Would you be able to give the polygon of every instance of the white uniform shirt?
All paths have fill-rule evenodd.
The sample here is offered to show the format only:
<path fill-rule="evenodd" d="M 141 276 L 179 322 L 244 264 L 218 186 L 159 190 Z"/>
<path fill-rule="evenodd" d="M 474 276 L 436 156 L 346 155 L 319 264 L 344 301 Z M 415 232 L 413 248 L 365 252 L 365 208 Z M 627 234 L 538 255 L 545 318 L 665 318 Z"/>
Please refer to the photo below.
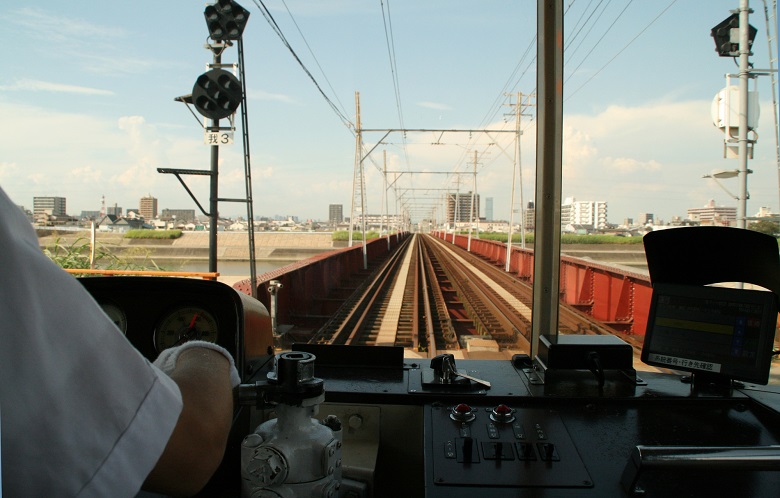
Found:
<path fill-rule="evenodd" d="M 77 281 L 50 261 L 40 250 L 36 235 L 18 207 L 0 190 L 0 383 L 2 478 L 2 495 L 9 497 L 73 496 L 118 497 L 135 495 L 160 456 L 177 421 L 182 405 L 180 392 L 176 384 L 139 354 Z"/>

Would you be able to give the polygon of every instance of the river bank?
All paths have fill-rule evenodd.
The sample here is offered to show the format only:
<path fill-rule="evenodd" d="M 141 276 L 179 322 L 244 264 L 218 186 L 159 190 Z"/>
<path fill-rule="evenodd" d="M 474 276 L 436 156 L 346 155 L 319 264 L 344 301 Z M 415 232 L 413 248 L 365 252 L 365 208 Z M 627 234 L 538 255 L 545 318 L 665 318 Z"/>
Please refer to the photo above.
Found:
<path fill-rule="evenodd" d="M 150 259 L 156 262 L 209 260 L 209 232 L 183 232 L 180 238 L 172 239 L 145 239 L 125 238 L 121 233 L 103 232 L 96 232 L 97 246 L 122 259 L 133 261 Z M 257 232 L 255 236 L 255 259 L 270 261 L 297 261 L 344 246 L 332 240 L 332 234 L 328 232 Z M 217 236 L 217 245 L 216 256 L 219 261 L 249 261 L 249 247 L 247 234 L 238 232 L 220 232 Z M 58 244 L 67 248 L 89 245 L 90 235 L 88 231 L 81 232 L 66 232 L 42 233 L 39 237 L 39 245 L 43 248 Z"/>
<path fill-rule="evenodd" d="M 122 234 L 109 232 L 96 232 L 96 246 L 123 260 L 140 264 L 151 263 L 167 269 L 179 271 L 207 271 L 209 256 L 209 234 L 205 232 L 184 232 L 178 239 L 138 239 L 124 238 Z M 255 237 L 255 258 L 259 274 L 323 253 L 346 247 L 347 241 L 333 241 L 331 232 L 256 232 Z M 608 265 L 621 267 L 642 273 L 646 273 L 646 263 L 643 246 L 639 244 L 563 244 L 561 250 L 563 255 L 585 259 Z M 222 274 L 237 274 L 245 268 L 243 275 L 248 275 L 249 246 L 246 232 L 219 232 L 217 239 L 217 258 Z M 90 236 L 89 231 L 75 232 L 49 232 L 39 233 L 39 244 L 43 249 L 58 244 L 66 248 L 88 247 Z"/>

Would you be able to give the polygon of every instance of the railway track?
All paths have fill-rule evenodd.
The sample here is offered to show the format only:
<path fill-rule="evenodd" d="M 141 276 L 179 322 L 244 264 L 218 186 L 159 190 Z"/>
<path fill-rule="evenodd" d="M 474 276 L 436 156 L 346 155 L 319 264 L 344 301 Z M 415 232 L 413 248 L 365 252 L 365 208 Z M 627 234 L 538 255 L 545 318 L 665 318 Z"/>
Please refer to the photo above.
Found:
<path fill-rule="evenodd" d="M 312 337 L 311 343 L 354 345 L 395 345 L 424 356 L 432 357 L 440 353 L 461 349 L 467 341 L 479 338 L 494 341 L 498 349 L 528 351 L 531 337 L 531 312 L 532 290 L 528 284 L 483 259 L 428 235 L 416 234 L 398 246 L 385 262 L 376 268 L 344 303 Z M 559 329 L 561 333 L 582 334 L 611 334 L 612 330 L 575 309 L 561 304 Z"/>

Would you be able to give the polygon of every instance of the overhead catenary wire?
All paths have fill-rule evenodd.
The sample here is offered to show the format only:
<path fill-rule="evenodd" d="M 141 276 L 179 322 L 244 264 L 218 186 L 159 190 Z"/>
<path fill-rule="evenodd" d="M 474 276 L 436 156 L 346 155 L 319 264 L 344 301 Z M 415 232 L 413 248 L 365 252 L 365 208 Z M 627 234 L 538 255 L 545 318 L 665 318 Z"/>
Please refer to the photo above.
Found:
<path fill-rule="evenodd" d="M 596 26 L 598 22 L 607 10 L 612 0 L 609 1 L 600 12 L 594 21 L 590 25 L 575 47 L 572 50 L 572 45 L 574 44 L 582 30 L 579 31 L 569 39 L 569 43 L 564 47 L 564 51 L 567 61 L 572 60 L 578 51 L 583 45 L 585 41 Z M 598 43 L 598 42 L 592 47 L 591 51 L 593 50 Z M 584 30 L 585 25 L 581 26 Z"/>
<path fill-rule="evenodd" d="M 284 0 L 282 2 L 318 68 L 330 93 L 326 93 L 323 88 L 295 51 L 268 9 L 262 0 L 253 0 L 268 23 L 304 71 L 333 111 L 354 136 L 355 126 L 336 97 L 336 93 L 301 29 Z M 588 44 L 587 39 L 604 17 L 607 10 L 614 4 L 609 0 L 591 0 L 583 11 L 578 12 L 579 17 L 574 26 L 572 33 L 566 37 L 566 47 L 569 64 L 572 64 L 572 56 Z M 534 66 L 537 57 L 532 55 L 536 40 L 535 35 L 530 41 L 507 78 L 499 94 L 489 107 L 478 127 L 485 127 L 493 120 L 504 104 L 504 95 L 515 93 Z M 401 128 L 405 128 L 403 104 L 400 88 L 400 76 L 395 43 L 395 39 L 389 0 L 380 0 L 386 45 L 397 113 Z M 635 41 L 678 1 L 673 0 L 620 50 L 577 88 L 566 96 L 567 100 L 577 93 L 616 59 Z M 488 158 L 489 145 L 478 145 L 478 140 L 469 140 L 453 168 L 454 174 L 464 170 L 469 150 L 479 149 L 479 155 L 487 159 L 480 164 L 482 170 L 493 164 L 498 158 Z M 575 69 L 570 71 L 566 81 L 573 79 L 579 69 L 593 54 L 598 46 L 619 21 L 634 0 L 630 0 L 594 44 L 590 45 L 586 54 L 578 63 Z M 402 135 L 403 154 L 407 169 L 411 170 L 406 136 Z M 563 13 L 571 15 L 570 11 L 578 0 L 571 0 Z M 365 156 L 375 167 L 378 172 L 383 169 L 369 156 Z M 529 123 L 522 128 L 526 129 L 533 124 Z"/>
<path fill-rule="evenodd" d="M 580 62 L 574 69 L 569 72 L 569 76 L 564 80 L 564 84 L 572 77 L 593 52 L 596 48 L 611 30 L 633 2 L 633 0 L 630 0 L 621 11 L 618 15 L 612 22 L 602 35 L 593 45 Z"/>
<path fill-rule="evenodd" d="M 578 92 L 591 81 L 616 59 L 632 44 L 643 34 L 664 14 L 678 1 L 676 0 L 672 0 L 667 6 L 627 43 L 611 58 L 588 78 L 585 82 L 572 92 L 567 95 L 563 100 L 566 101 Z"/>
<path fill-rule="evenodd" d="M 323 76 L 335 99 L 338 103 L 342 112 L 342 115 L 346 115 L 347 113 L 343 104 L 338 97 L 338 95 L 329 80 L 325 72 L 321 66 L 317 58 L 302 31 L 298 25 L 292 13 L 284 0 L 281 0 L 290 18 L 313 59 L 318 68 Z"/>
<path fill-rule="evenodd" d="M 287 48 L 304 71 L 314 84 L 319 92 L 346 127 L 354 133 L 355 125 L 334 103 L 323 90 L 319 83 L 300 58 L 290 44 L 268 9 L 262 0 L 253 0 L 263 16 L 282 42 Z"/>
<path fill-rule="evenodd" d="M 395 49 L 395 43 L 392 26 L 392 19 L 390 11 L 390 0 L 380 0 L 385 37 L 395 98 L 400 128 L 404 130 L 405 126 L 398 71 L 397 60 Z M 406 138 L 405 134 L 402 138 L 404 144 L 403 148 L 404 158 L 408 170 L 411 170 L 408 153 L 406 146 Z M 385 1 L 387 2 L 386 11 L 385 10 Z"/>

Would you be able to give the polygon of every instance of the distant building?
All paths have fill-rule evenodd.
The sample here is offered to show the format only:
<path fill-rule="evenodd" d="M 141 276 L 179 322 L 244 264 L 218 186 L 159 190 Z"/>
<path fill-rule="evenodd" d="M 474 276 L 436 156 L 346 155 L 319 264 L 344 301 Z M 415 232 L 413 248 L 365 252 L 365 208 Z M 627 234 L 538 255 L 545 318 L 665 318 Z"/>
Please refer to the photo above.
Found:
<path fill-rule="evenodd" d="M 170 209 L 164 208 L 160 215 L 160 219 L 166 221 L 171 221 L 175 220 L 177 224 L 178 223 L 188 223 L 196 221 L 195 210 L 191 209 Z"/>
<path fill-rule="evenodd" d="M 638 213 L 637 224 L 641 226 L 653 225 L 655 222 L 653 213 Z"/>
<path fill-rule="evenodd" d="M 535 205 L 533 201 L 529 201 L 525 210 L 524 214 L 525 230 L 535 230 Z"/>
<path fill-rule="evenodd" d="M 83 210 L 80 215 L 80 219 L 85 220 L 98 220 L 102 217 L 99 210 L 95 211 L 89 211 Z"/>
<path fill-rule="evenodd" d="M 379 228 L 380 226 L 385 229 L 395 227 L 399 227 L 403 225 L 403 215 L 387 215 L 367 214 L 365 217 L 366 228 Z M 358 227 L 362 226 L 362 218 L 360 214 L 355 217 L 355 226 Z"/>
<path fill-rule="evenodd" d="M 601 230 L 606 229 L 608 224 L 607 217 L 607 201 L 577 201 L 573 196 L 565 199 L 561 207 L 561 227 L 565 228 L 570 226 L 588 229 L 597 229 Z"/>
<path fill-rule="evenodd" d="M 114 206 L 110 206 L 106 207 L 106 214 L 109 215 L 113 215 L 119 217 L 123 216 L 122 215 L 123 208 L 119 206 L 115 205 Z"/>
<path fill-rule="evenodd" d="M 328 218 L 330 226 L 335 226 L 344 222 L 343 209 L 343 204 L 329 204 L 329 214 Z"/>
<path fill-rule="evenodd" d="M 453 227 L 456 223 L 475 221 L 479 219 L 479 194 L 475 195 L 470 192 L 465 193 L 447 193 L 447 223 Z M 473 211 L 473 217 L 471 217 Z"/>
<path fill-rule="evenodd" d="M 60 217 L 67 216 L 66 211 L 66 197 L 33 197 L 33 213 L 36 220 L 44 216 L 49 216 Z"/>
<path fill-rule="evenodd" d="M 489 197 L 485 199 L 485 218 L 487 221 L 491 221 L 494 219 L 493 208 L 493 203 L 494 199 L 491 197 Z"/>
<path fill-rule="evenodd" d="M 144 219 L 149 220 L 156 218 L 158 213 L 158 199 L 149 195 L 140 199 L 139 208 L 139 213 Z"/>
<path fill-rule="evenodd" d="M 770 217 L 774 217 L 776 216 L 772 211 L 770 207 L 760 207 L 758 212 L 754 216 L 758 218 Z"/>
<path fill-rule="evenodd" d="M 736 226 L 736 207 L 722 206 L 716 206 L 714 200 L 710 200 L 704 207 L 698 208 L 689 208 L 687 211 L 687 219 L 704 225 L 725 226 Z"/>

